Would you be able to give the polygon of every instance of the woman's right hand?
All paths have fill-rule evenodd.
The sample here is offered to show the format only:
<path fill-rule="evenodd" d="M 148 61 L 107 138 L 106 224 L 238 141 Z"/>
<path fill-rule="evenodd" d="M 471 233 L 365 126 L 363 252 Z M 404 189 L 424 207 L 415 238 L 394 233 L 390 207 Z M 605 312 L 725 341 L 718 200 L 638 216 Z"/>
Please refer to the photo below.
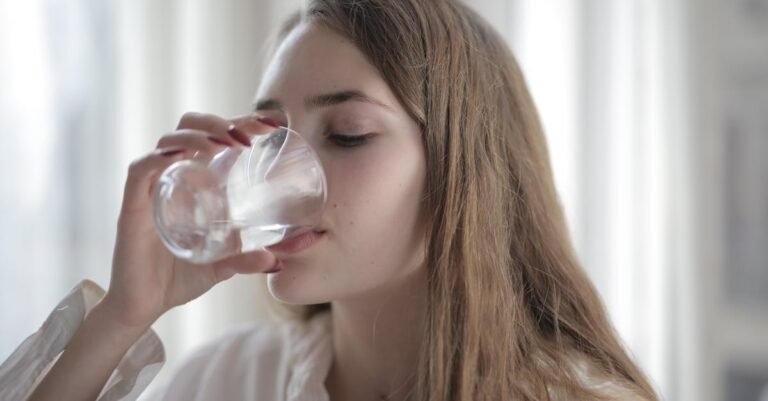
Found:
<path fill-rule="evenodd" d="M 211 264 L 193 264 L 177 258 L 166 249 L 155 230 L 152 208 L 152 195 L 155 183 L 162 172 L 174 162 L 190 157 L 196 152 L 217 153 L 227 146 L 245 146 L 249 144 L 248 137 L 242 132 L 267 132 L 270 127 L 251 115 L 228 120 L 211 114 L 187 113 L 181 119 L 176 130 L 162 137 L 159 141 L 156 150 L 131 164 L 125 186 L 123 202 L 118 221 L 116 244 L 114 250 L 111 281 L 108 291 L 99 306 L 108 310 L 121 326 L 140 329 L 147 328 L 158 318 L 171 308 L 188 302 L 203 294 L 216 284 L 238 273 L 262 273 L 271 270 L 277 262 L 275 257 L 267 251 L 257 251 L 234 256 Z"/>
<path fill-rule="evenodd" d="M 191 156 L 196 152 L 216 153 L 226 146 L 248 146 L 249 142 L 243 131 L 258 133 L 269 131 L 269 126 L 259 121 L 253 115 L 228 120 L 212 115 L 189 113 L 183 116 L 176 131 L 162 137 L 158 144 L 156 151 L 132 163 L 125 186 L 123 203 L 119 218 L 109 290 L 99 303 L 90 311 L 52 367 L 30 395 L 29 400 L 95 400 L 113 371 L 128 350 L 155 320 L 172 307 L 188 302 L 204 293 L 216 284 L 238 273 L 255 273 L 269 271 L 277 262 L 270 252 L 260 251 L 239 255 L 210 264 L 194 265 L 175 258 L 162 244 L 155 230 L 152 213 L 152 194 L 156 180 L 165 168 L 174 162 Z M 232 124 L 241 130 L 227 130 Z"/>

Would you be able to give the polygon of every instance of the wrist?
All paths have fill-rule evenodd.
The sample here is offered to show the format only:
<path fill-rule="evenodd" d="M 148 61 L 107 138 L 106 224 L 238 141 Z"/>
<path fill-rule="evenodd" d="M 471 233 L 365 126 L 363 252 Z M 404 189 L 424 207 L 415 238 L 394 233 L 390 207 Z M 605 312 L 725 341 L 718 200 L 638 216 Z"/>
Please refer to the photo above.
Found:
<path fill-rule="evenodd" d="M 147 330 L 150 325 L 125 325 L 102 298 L 88 313 L 82 323 L 78 328 L 55 363 L 34 390 L 28 399 L 33 400 L 96 399 L 110 376 L 126 353 Z"/>
<path fill-rule="evenodd" d="M 150 328 L 154 320 L 138 320 L 127 322 L 124 320 L 120 310 L 107 301 L 106 296 L 96 304 L 86 316 L 84 324 L 96 331 L 107 334 L 112 340 L 122 343 L 133 343 L 144 333 Z"/>

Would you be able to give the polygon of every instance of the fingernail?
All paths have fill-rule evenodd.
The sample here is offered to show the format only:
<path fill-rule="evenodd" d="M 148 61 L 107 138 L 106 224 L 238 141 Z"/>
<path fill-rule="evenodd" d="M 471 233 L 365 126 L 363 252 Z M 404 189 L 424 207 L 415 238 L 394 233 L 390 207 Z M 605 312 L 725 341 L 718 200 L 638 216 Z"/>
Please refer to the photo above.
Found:
<path fill-rule="evenodd" d="M 267 125 L 271 126 L 275 128 L 279 128 L 280 126 L 280 124 L 274 120 L 266 117 L 261 117 L 256 119 L 258 121 L 266 125 Z"/>
<path fill-rule="evenodd" d="M 168 156 L 172 156 L 180 154 L 186 151 L 186 149 L 183 149 L 173 148 L 171 149 L 167 149 L 160 152 L 160 155 L 168 157 Z"/>
<path fill-rule="evenodd" d="M 250 141 L 247 135 L 246 135 L 236 128 L 234 124 L 229 126 L 227 131 L 230 136 L 237 141 L 247 147 L 250 147 L 251 145 Z"/>
<path fill-rule="evenodd" d="M 232 144 L 231 143 L 219 138 L 211 136 L 208 136 L 207 139 L 212 142 L 220 145 L 227 146 L 232 146 Z"/>

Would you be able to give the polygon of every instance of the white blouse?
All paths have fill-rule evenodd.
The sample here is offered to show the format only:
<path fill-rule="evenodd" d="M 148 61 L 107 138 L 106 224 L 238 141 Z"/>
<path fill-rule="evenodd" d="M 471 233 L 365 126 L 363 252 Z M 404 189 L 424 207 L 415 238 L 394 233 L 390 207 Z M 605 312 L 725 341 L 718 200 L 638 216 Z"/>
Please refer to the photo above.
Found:
<path fill-rule="evenodd" d="M 266 323 L 250 323 L 240 325 L 230 330 L 221 338 L 198 349 L 186 358 L 169 383 L 159 391 L 144 395 L 141 400 L 182 400 L 186 401 L 207 400 L 250 400 L 327 401 L 329 397 L 324 385 L 332 360 L 332 348 L 329 313 L 321 313 L 305 323 L 288 323 L 277 325 Z M 39 330 L 27 338 L 0 366 L 0 400 L 9 401 L 25 400 L 54 363 L 89 311 L 104 294 L 104 290 L 92 281 L 84 280 L 75 287 L 54 309 Z M 149 330 L 130 348 L 108 380 L 97 401 L 130 401 L 138 398 L 157 374 L 165 361 L 165 354 L 161 341 L 153 330 Z"/>
<path fill-rule="evenodd" d="M 322 312 L 306 322 L 287 322 L 283 324 L 251 323 L 240 325 L 230 330 L 221 338 L 198 349 L 189 355 L 167 385 L 152 394 L 142 394 L 162 366 L 165 360 L 163 345 L 154 331 L 150 329 L 130 348 L 108 380 L 99 396 L 97 401 L 126 401 L 135 400 L 142 395 L 142 401 L 159 400 L 199 401 L 208 400 L 329 401 L 324 383 L 332 363 L 332 332 L 329 312 Z M 104 290 L 91 281 L 83 280 L 53 310 L 40 329 L 25 340 L 0 367 L 0 401 L 24 401 L 48 371 L 82 322 L 87 313 L 104 294 Z M 602 393 L 613 400 L 641 400 L 632 391 L 602 376 L 582 358 L 572 358 L 581 379 L 587 386 Z M 562 398 L 552 394 L 555 400 Z"/>

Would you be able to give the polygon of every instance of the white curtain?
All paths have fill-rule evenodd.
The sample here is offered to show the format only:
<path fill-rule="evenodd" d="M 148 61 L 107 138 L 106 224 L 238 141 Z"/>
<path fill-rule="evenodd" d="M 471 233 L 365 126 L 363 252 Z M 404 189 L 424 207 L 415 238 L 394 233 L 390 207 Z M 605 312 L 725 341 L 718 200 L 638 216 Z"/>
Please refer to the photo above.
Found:
<path fill-rule="evenodd" d="M 719 399 L 717 394 L 699 392 L 697 303 L 699 287 L 693 261 L 691 229 L 693 222 L 690 113 L 689 94 L 689 2 L 656 0 L 520 0 L 514 1 L 478 0 L 470 2 L 508 39 L 526 75 L 546 131 L 557 184 L 576 248 L 584 265 L 594 281 L 623 340 L 666 399 L 683 400 Z"/>
<path fill-rule="evenodd" d="M 131 160 L 152 149 L 159 136 L 172 129 L 183 112 L 191 110 L 231 115 L 248 111 L 262 62 L 264 39 L 299 1 L 228 0 L 123 1 L 53 0 L 0 0 L 0 119 L 4 151 L 0 161 L 0 307 L 0 359 L 4 359 L 24 336 L 36 329 L 55 302 L 83 276 L 107 286 L 115 226 L 126 168 Z M 698 288 L 691 242 L 694 212 L 691 183 L 688 59 L 689 34 L 687 2 L 656 0 L 468 0 L 509 40 L 525 72 L 546 128 L 556 179 L 579 255 L 595 282 L 623 339 L 667 400 L 715 400 L 717 395 L 698 391 Z M 170 356 L 160 380 L 172 370 L 180 356 L 196 345 L 220 334 L 230 323 L 262 315 L 254 288 L 261 284 L 253 277 L 240 277 L 218 287 L 200 299 L 167 314 L 156 325 Z"/>
<path fill-rule="evenodd" d="M 4 358 L 22 338 L 37 328 L 49 311 L 79 277 L 94 275 L 102 282 L 106 281 L 118 193 L 119 174 L 115 167 L 119 153 L 114 132 L 115 89 L 114 32 L 107 28 L 115 20 L 109 5 L 92 2 L 28 1 L 24 2 L 0 1 L 0 88 L 0 124 L 2 128 L 3 154 L 0 158 L 0 238 L 0 320 L 3 328 L 0 332 L 0 357 Z"/>

